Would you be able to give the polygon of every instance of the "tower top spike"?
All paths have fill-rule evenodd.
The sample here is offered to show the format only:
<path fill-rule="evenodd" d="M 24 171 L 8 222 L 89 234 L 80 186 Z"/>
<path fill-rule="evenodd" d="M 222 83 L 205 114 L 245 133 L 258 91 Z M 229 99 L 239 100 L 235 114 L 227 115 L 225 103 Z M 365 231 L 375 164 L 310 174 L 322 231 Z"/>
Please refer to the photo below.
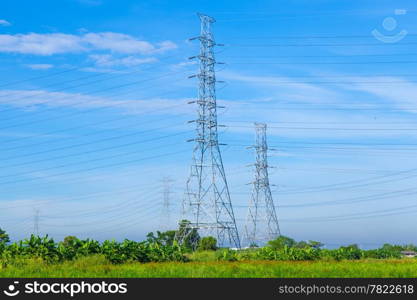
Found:
<path fill-rule="evenodd" d="M 205 20 L 211 23 L 212 23 L 216 22 L 215 18 L 212 17 L 208 15 L 201 13 L 198 12 L 197 14 L 201 21 L 205 21 Z"/>

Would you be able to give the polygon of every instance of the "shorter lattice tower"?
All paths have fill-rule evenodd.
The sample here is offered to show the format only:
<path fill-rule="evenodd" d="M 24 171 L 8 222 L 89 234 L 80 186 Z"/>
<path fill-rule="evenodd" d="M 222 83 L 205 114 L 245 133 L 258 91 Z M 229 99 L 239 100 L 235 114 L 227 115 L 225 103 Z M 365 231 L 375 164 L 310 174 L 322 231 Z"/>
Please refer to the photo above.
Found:
<path fill-rule="evenodd" d="M 171 204 L 170 197 L 172 193 L 171 189 L 171 185 L 174 181 L 172 179 L 168 177 L 164 177 L 162 180 L 162 187 L 163 189 L 162 193 L 163 197 L 161 214 L 160 227 L 161 230 L 169 230 L 174 228 L 170 228 L 171 224 Z"/>
<path fill-rule="evenodd" d="M 37 236 L 39 236 L 39 209 L 35 209 L 34 214 L 34 225 L 33 234 Z"/>
<path fill-rule="evenodd" d="M 255 174 L 253 183 L 253 189 L 249 204 L 247 220 L 245 228 L 246 234 L 246 241 L 249 246 L 259 245 L 269 240 L 275 239 L 280 235 L 280 231 L 275 207 L 270 188 L 268 167 L 268 150 L 266 133 L 267 125 L 263 123 L 255 123 L 256 137 L 256 144 L 249 148 L 255 148 L 255 153 L 256 161 L 254 165 L 254 170 Z"/>

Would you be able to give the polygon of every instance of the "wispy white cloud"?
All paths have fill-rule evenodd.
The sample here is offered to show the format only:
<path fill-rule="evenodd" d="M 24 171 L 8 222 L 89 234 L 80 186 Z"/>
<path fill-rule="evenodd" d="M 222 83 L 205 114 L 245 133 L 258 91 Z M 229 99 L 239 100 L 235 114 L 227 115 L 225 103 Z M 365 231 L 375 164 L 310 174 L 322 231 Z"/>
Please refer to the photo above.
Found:
<path fill-rule="evenodd" d="M 53 68 L 53 65 L 51 64 L 30 64 L 26 65 L 28 68 L 36 70 L 45 70 Z"/>
<path fill-rule="evenodd" d="M 417 106 L 415 100 L 417 96 L 417 85 L 415 82 L 411 82 L 400 77 L 386 76 L 374 76 L 372 77 L 352 77 L 350 80 L 355 83 L 347 85 L 343 85 L 344 89 L 364 92 L 377 97 L 380 99 L 384 100 L 389 104 L 397 108 L 408 112 L 417 113 Z"/>
<path fill-rule="evenodd" d="M 73 53 L 98 51 L 107 50 L 115 53 L 130 54 L 144 54 L 148 55 L 162 53 L 177 48 L 176 44 L 170 41 L 165 41 L 153 44 L 147 41 L 140 40 L 132 36 L 126 34 L 110 32 L 104 32 L 100 33 L 86 33 L 79 35 L 57 33 L 37 34 L 39 33 L 17 34 L 13 35 L 7 34 L 0 34 L 0 52 L 19 53 L 23 54 L 46 55 L 50 55 L 68 53 Z"/>
<path fill-rule="evenodd" d="M 298 82 L 292 78 L 281 76 L 261 76 L 249 75 L 228 71 L 230 72 L 222 72 L 222 78 L 228 81 L 234 81 L 243 82 L 249 85 L 272 89 L 270 90 L 275 93 L 266 101 L 281 101 L 308 102 L 323 103 L 334 100 L 335 98 L 341 100 L 341 95 L 336 91 L 332 89 L 318 86 L 319 85 Z"/>
<path fill-rule="evenodd" d="M 67 34 L 58 33 L 46 34 L 28 33 L 30 34 L 22 34 L 10 35 L 6 34 L 0 35 L 0 52 L 4 52 L 39 55 L 49 55 L 65 53 L 72 53 L 85 51 L 89 50 L 82 44 L 82 39 L 78 36 Z"/>
<path fill-rule="evenodd" d="M 119 58 L 109 54 L 93 54 L 88 56 L 93 62 L 94 60 L 95 65 L 101 67 L 113 67 L 122 66 L 129 67 L 138 65 L 148 63 L 156 62 L 158 60 L 155 58 L 141 58 L 133 56 L 127 56 Z"/>
<path fill-rule="evenodd" d="M 338 76 L 343 75 L 343 80 L 339 83 L 323 86 L 313 83 L 305 83 L 283 76 L 256 76 L 248 75 L 232 72 L 225 72 L 221 74 L 225 80 L 243 82 L 254 87 L 262 87 L 273 93 L 272 96 L 266 99 L 259 99 L 256 101 L 271 102 L 280 102 L 284 104 L 290 102 L 323 104 L 330 103 L 335 104 L 339 103 L 342 105 L 347 104 L 359 106 L 394 108 L 409 112 L 417 112 L 417 106 L 414 99 L 417 95 L 417 84 L 403 78 L 395 76 L 352 76 L 341 74 L 332 74 Z M 347 91 L 364 92 L 364 97 L 358 99 L 358 97 L 346 92 Z"/>
<path fill-rule="evenodd" d="M 2 19 L 0 19 L 0 26 L 9 26 L 12 24 L 6 20 Z"/>
<path fill-rule="evenodd" d="M 191 66 L 194 66 L 198 63 L 195 61 L 184 61 L 176 64 L 174 64 L 170 67 L 175 70 L 178 70 L 187 68 Z"/>
<path fill-rule="evenodd" d="M 0 104 L 10 105 L 28 110 L 34 110 L 41 106 L 58 107 L 63 107 L 77 109 L 84 109 L 104 107 L 113 108 L 124 114 L 137 114 L 148 113 L 149 111 L 168 108 L 177 106 L 164 112 L 171 114 L 178 114 L 186 112 L 191 112 L 191 107 L 186 105 L 180 107 L 176 105 L 188 103 L 189 99 L 152 98 L 136 99 L 116 100 L 111 98 L 94 96 L 77 93 L 51 92 L 43 90 L 2 90 L 0 93 Z"/>
<path fill-rule="evenodd" d="M 113 52 L 119 53 L 130 54 L 149 54 L 160 53 L 177 48 L 176 44 L 170 41 L 165 41 L 154 45 L 149 42 L 145 41 L 139 40 L 129 35 L 125 34 L 109 32 L 102 33 L 87 33 L 81 38 L 82 42 L 86 43 L 95 49 L 102 50 L 109 50 Z"/>
<path fill-rule="evenodd" d="M 417 94 L 417 84 L 399 77 L 384 76 L 372 77 L 351 76 L 344 74 L 335 74 L 344 77 L 340 84 L 323 85 L 301 81 L 290 77 L 280 76 L 257 76 L 234 72 L 222 72 L 222 78 L 230 82 L 234 81 L 248 92 L 247 97 L 236 101 L 218 101 L 227 107 L 231 113 L 226 112 L 224 118 L 230 117 L 233 123 L 223 122 L 227 125 L 231 125 L 230 130 L 237 133 L 248 133 L 253 131 L 251 122 L 257 121 L 273 123 L 267 132 L 272 135 L 296 138 L 360 138 L 371 137 L 376 138 L 397 137 L 415 137 L 415 132 L 401 129 L 416 123 L 410 114 L 399 117 L 392 114 L 384 114 L 385 109 L 389 111 L 393 109 L 403 112 L 417 112 L 417 107 L 413 100 Z M 388 125 L 379 123 L 379 118 L 383 118 L 384 122 L 393 123 Z M 257 95 L 259 91 L 265 92 L 265 96 Z M 332 127 L 341 127 L 342 130 L 332 130 Z M 378 109 L 378 115 L 374 114 L 373 108 Z M 238 125 L 236 121 L 246 121 Z M 391 130 L 384 131 L 388 126 Z M 335 124 L 325 124 L 331 121 Z M 349 130 L 343 130 L 345 126 Z M 320 123 L 313 125 L 309 123 Z M 409 122 L 407 126 L 403 124 Z"/>

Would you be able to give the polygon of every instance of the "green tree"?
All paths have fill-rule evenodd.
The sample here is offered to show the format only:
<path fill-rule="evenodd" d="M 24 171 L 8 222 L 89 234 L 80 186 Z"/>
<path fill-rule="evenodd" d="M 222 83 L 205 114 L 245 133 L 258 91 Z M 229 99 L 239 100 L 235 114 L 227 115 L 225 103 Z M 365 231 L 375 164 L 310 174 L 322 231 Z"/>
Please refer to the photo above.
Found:
<path fill-rule="evenodd" d="M 310 246 L 307 242 L 303 241 L 298 241 L 300 242 L 296 242 L 295 247 L 298 248 L 309 248 Z"/>
<path fill-rule="evenodd" d="M 151 243 L 155 243 L 166 246 L 172 246 L 174 242 L 175 238 L 176 232 L 175 230 L 170 230 L 168 231 L 162 232 L 158 231 L 157 230 L 156 235 L 152 232 L 148 233 L 147 236 L 147 241 Z"/>
<path fill-rule="evenodd" d="M 200 239 L 197 250 L 201 251 L 210 250 L 217 250 L 217 239 L 211 236 L 207 236 Z"/>
<path fill-rule="evenodd" d="M 5 244 L 10 242 L 10 239 L 8 234 L 4 230 L 0 228 L 0 244 Z"/>
<path fill-rule="evenodd" d="M 78 238 L 74 236 L 66 236 L 63 241 L 63 243 L 62 241 L 63 246 L 67 247 L 75 245 L 75 244 L 78 240 Z"/>
<path fill-rule="evenodd" d="M 280 236 L 274 240 L 269 241 L 267 244 L 270 248 L 276 249 L 280 249 L 285 247 L 285 246 L 289 247 L 293 247 L 296 245 L 296 241 L 293 239 L 282 235 Z"/>
<path fill-rule="evenodd" d="M 380 248 L 382 249 L 392 251 L 390 250 L 395 251 L 402 251 L 403 249 L 403 247 L 399 245 L 392 245 L 388 243 L 386 243 Z"/>
<path fill-rule="evenodd" d="M 320 242 L 316 241 L 310 240 L 308 243 L 310 247 L 317 249 L 319 249 L 324 246 L 324 244 Z"/>
<path fill-rule="evenodd" d="M 404 245 L 403 248 L 404 250 L 411 251 L 417 251 L 417 246 L 416 246 L 413 244 L 406 244 L 408 245 Z"/>
<path fill-rule="evenodd" d="M 356 244 L 350 244 L 350 245 L 343 247 L 346 248 L 357 250 L 360 249 L 358 245 Z M 339 248 L 344 248 L 342 247 L 341 247 Z"/>

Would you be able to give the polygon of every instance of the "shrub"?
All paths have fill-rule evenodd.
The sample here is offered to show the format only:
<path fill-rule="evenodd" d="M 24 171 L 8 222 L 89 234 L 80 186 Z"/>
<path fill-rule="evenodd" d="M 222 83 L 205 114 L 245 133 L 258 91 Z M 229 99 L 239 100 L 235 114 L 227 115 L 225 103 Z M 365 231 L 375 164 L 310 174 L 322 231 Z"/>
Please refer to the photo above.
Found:
<path fill-rule="evenodd" d="M 267 244 L 267 246 L 273 249 L 281 249 L 285 247 L 293 247 L 296 245 L 296 241 L 293 239 L 282 235 L 280 236 L 274 240 L 269 241 Z"/>
<path fill-rule="evenodd" d="M 214 250 L 212 251 L 217 250 L 217 239 L 211 236 L 206 236 L 208 237 L 203 237 L 199 242 L 197 250 L 201 251 Z"/>
<path fill-rule="evenodd" d="M 360 259 L 364 257 L 364 251 L 360 249 L 355 245 L 351 245 L 349 246 L 341 247 L 337 249 L 333 250 L 329 250 L 328 253 L 333 259 L 338 260 L 344 260 L 342 259 L 353 260 Z"/>
<path fill-rule="evenodd" d="M 256 253 L 256 258 L 264 260 L 315 260 L 320 258 L 320 250 L 313 248 L 293 248 L 285 246 L 281 249 L 274 249 L 267 247 L 259 249 Z"/>
<path fill-rule="evenodd" d="M 368 250 L 363 252 L 364 258 L 386 259 L 389 258 L 402 258 L 401 251 L 397 249 L 389 249 L 382 247 L 383 248 Z"/>
<path fill-rule="evenodd" d="M 228 249 L 222 249 L 217 251 L 216 252 L 216 259 L 220 261 L 230 261 L 228 262 L 234 261 L 238 261 L 238 256 L 237 251 Z"/>
<path fill-rule="evenodd" d="M 0 228 L 0 244 L 6 244 L 10 242 L 10 240 L 9 236 L 4 230 Z"/>
<path fill-rule="evenodd" d="M 3 245 L 0 252 L 3 264 L 7 264 L 11 260 L 31 258 L 39 258 L 48 262 L 57 262 L 67 260 L 73 260 L 79 258 L 98 254 L 102 254 L 106 259 L 115 264 L 122 263 L 127 261 L 150 262 L 175 261 L 187 261 L 183 248 L 175 242 L 171 245 L 162 245 L 157 243 L 143 242 L 137 242 L 129 240 L 125 240 L 122 242 L 110 241 L 106 240 L 101 244 L 97 241 L 88 239 L 82 240 L 75 237 L 67 237 L 63 242 L 57 243 L 52 239 L 47 236 L 41 237 L 31 235 L 31 237 L 22 241 L 8 245 Z"/>

